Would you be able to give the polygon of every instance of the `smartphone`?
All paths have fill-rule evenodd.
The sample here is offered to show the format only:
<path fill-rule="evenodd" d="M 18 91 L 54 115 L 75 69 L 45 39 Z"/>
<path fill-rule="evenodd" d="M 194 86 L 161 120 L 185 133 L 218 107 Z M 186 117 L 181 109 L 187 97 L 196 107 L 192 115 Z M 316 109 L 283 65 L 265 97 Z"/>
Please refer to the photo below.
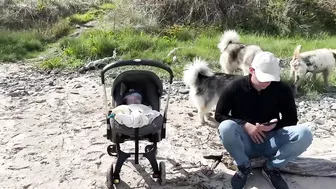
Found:
<path fill-rule="evenodd" d="M 267 126 L 278 123 L 278 121 L 274 121 L 272 122 L 268 122 L 261 124 Z"/>

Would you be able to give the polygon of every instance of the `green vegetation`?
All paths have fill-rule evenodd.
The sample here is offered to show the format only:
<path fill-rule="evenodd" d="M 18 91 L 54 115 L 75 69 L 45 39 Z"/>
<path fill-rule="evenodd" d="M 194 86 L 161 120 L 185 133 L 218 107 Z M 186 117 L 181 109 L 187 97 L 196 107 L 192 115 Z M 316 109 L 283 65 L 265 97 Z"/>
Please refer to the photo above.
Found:
<path fill-rule="evenodd" d="M 222 32 L 226 29 L 236 29 L 240 34 L 243 43 L 260 45 L 264 50 L 271 51 L 281 58 L 290 58 L 296 46 L 301 44 L 304 51 L 320 48 L 336 48 L 336 3 L 325 0 L 284 1 L 278 0 L 263 0 L 258 5 L 252 0 L 242 6 L 232 6 L 236 1 L 226 1 L 218 4 L 216 0 L 202 1 L 179 1 L 172 5 L 170 1 L 162 1 L 160 5 L 149 4 L 144 0 L 138 4 L 131 0 L 119 0 L 115 1 L 103 0 L 90 1 L 86 0 L 79 2 L 73 0 L 67 1 L 49 1 L 31 0 L 32 4 L 24 8 L 30 10 L 22 11 L 21 3 L 9 2 L 0 8 L 0 47 L 0 62 L 12 62 L 31 58 L 39 56 L 53 48 L 54 52 L 48 55 L 39 65 L 44 69 L 76 69 L 91 61 L 111 56 L 116 49 L 118 59 L 152 59 L 162 61 L 171 66 L 177 78 L 181 78 L 184 66 L 197 56 L 208 61 L 212 69 L 219 71 L 219 51 L 217 47 Z M 321 77 L 317 82 L 307 82 L 302 85 L 305 92 L 322 91 Z M 91 21 L 96 21 L 100 23 L 94 28 L 87 28 L 77 37 L 70 36 L 69 34 L 76 32 L 76 26 L 85 24 Z M 331 78 L 332 82 L 336 85 L 336 76 L 332 73 Z M 167 56 L 174 48 L 178 48 L 173 55 Z M 284 79 L 288 80 L 288 73 L 284 72 Z M 177 61 L 173 62 L 173 56 L 177 56 Z M 22 12 L 30 12 L 30 15 L 22 14 Z"/>
<path fill-rule="evenodd" d="M 0 61 L 11 61 L 22 60 L 23 58 L 27 58 L 32 57 L 32 54 L 43 49 L 45 39 L 41 36 L 36 33 L 32 32 L 13 32 L 6 30 L 1 30 L 0 41 Z"/>
<path fill-rule="evenodd" d="M 45 50 L 48 46 L 47 45 L 52 43 L 56 41 L 60 38 L 69 34 L 73 29 L 68 19 L 63 19 L 51 26 L 45 29 L 38 28 L 23 30 L 14 31 L 8 29 L 0 28 L 0 46 L 3 48 L 0 48 L 0 61 L 10 62 L 14 62 L 16 61 L 34 57 Z"/>
<path fill-rule="evenodd" d="M 29 58 L 32 58 L 45 51 L 53 43 L 65 36 L 69 35 L 75 28 L 75 24 L 83 24 L 96 19 L 100 16 L 104 15 L 107 11 L 115 8 L 115 5 L 111 3 L 104 3 L 97 7 L 88 9 L 88 11 L 83 13 L 77 13 L 64 18 L 57 18 L 55 22 L 51 20 L 44 20 L 41 14 L 37 25 L 32 24 L 32 22 L 28 23 L 18 23 L 20 20 L 13 20 L 9 18 L 6 21 L 6 15 L 10 12 L 14 13 L 18 5 L 14 5 L 9 9 L 2 12 L 0 7 L 0 15 L 2 15 L 5 22 L 0 22 L 0 46 L 2 47 L 0 50 L 0 61 L 9 62 L 13 62 Z M 51 7 L 46 4 L 42 1 L 37 1 L 36 7 L 34 7 L 36 15 Z M 66 8 L 70 10 L 71 3 L 75 3 L 69 1 Z M 47 66 L 48 68 L 61 67 L 56 64 L 51 64 L 55 66 Z M 17 24 L 25 29 L 16 29 Z M 96 5 L 98 1 L 92 1 L 92 6 Z M 62 6 L 61 4 L 57 4 L 57 6 Z M 46 63 L 44 64 L 50 65 L 50 63 Z"/>

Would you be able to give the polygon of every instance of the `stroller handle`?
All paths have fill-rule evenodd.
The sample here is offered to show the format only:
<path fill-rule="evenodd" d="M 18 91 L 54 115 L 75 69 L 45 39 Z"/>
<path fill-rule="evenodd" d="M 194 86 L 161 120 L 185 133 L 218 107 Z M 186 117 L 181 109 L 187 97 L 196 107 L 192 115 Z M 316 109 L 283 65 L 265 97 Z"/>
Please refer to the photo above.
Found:
<path fill-rule="evenodd" d="M 169 79 L 170 84 L 172 84 L 174 76 L 173 72 L 170 67 L 160 62 L 151 60 L 146 60 L 137 59 L 133 60 L 129 60 L 119 61 L 115 63 L 110 64 L 105 66 L 101 72 L 101 81 L 103 85 L 105 82 L 105 77 L 104 77 L 106 72 L 111 69 L 123 66 L 129 66 L 133 65 L 138 66 L 142 65 L 145 66 L 150 66 L 160 68 L 166 71 L 170 74 L 170 81 Z"/>

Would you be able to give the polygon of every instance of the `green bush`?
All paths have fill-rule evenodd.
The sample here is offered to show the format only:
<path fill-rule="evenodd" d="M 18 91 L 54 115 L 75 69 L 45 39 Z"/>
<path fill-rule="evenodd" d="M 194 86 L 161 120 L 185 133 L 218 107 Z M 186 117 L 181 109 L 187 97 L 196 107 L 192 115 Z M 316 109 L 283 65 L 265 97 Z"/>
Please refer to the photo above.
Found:
<path fill-rule="evenodd" d="M 0 61 L 6 61 L 11 62 L 19 60 L 21 60 L 24 58 L 31 57 L 32 53 L 44 50 L 45 40 L 42 36 L 35 32 L 27 31 L 14 32 L 6 30 L 0 30 L 1 35 L 0 36 Z"/>
<path fill-rule="evenodd" d="M 226 28 L 240 29 L 249 32 L 255 32 L 268 34 L 287 35 L 293 35 L 300 34 L 308 36 L 322 32 L 330 34 L 336 34 L 336 1 L 332 0 L 299 0 L 301 1 L 290 0 L 286 1 L 282 0 L 242 0 L 238 1 L 234 0 L 209 0 L 205 1 L 184 0 L 180 1 L 168 1 L 160 2 L 160 6 L 158 5 L 153 14 L 160 21 L 161 25 L 186 24 L 204 24 L 208 25 L 219 24 Z"/>

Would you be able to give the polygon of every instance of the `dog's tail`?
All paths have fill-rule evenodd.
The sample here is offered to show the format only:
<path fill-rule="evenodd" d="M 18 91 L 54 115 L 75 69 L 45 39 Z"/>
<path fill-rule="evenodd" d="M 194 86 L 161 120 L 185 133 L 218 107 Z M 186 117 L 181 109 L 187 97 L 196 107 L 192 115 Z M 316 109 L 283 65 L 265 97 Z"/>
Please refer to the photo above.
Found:
<path fill-rule="evenodd" d="M 190 87 L 196 87 L 197 84 L 201 75 L 207 77 L 215 76 L 212 70 L 208 67 L 208 63 L 200 58 L 196 57 L 191 64 L 187 65 L 183 73 L 183 80 L 186 85 Z"/>
<path fill-rule="evenodd" d="M 225 31 L 221 37 L 220 42 L 221 43 L 218 43 L 217 47 L 219 48 L 220 52 L 224 52 L 224 51 L 230 43 L 240 43 L 240 37 L 238 33 L 234 30 L 229 30 Z"/>

